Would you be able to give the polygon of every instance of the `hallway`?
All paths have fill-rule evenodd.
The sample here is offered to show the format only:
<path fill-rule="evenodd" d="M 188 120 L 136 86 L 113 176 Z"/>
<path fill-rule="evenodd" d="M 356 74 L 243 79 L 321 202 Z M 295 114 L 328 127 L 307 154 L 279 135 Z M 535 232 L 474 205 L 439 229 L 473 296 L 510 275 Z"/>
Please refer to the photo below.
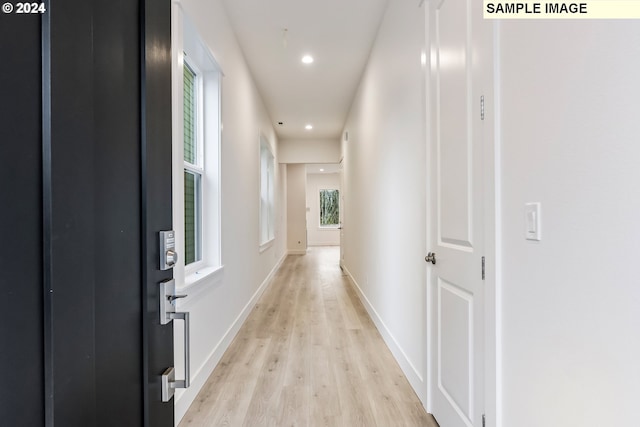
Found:
<path fill-rule="evenodd" d="M 180 426 L 352 426 L 438 426 L 424 409 L 338 265 L 339 247 L 312 247 L 306 256 L 291 256 L 287 258 L 185 416 Z"/>

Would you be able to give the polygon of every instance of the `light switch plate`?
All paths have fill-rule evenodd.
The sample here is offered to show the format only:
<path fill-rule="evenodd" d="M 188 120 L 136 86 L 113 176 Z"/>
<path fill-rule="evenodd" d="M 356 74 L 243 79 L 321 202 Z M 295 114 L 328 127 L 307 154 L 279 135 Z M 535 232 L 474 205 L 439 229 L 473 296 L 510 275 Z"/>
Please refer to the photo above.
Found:
<path fill-rule="evenodd" d="M 541 239 L 541 203 L 525 203 L 525 237 L 527 240 L 540 241 Z"/>

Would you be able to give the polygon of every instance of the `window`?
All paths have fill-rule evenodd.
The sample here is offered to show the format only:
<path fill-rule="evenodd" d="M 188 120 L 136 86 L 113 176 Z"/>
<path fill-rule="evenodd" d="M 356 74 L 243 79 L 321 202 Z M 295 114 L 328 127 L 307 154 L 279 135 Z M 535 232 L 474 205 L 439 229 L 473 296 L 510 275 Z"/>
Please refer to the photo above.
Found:
<path fill-rule="evenodd" d="M 206 44 L 201 39 L 195 27 L 187 17 L 178 3 L 173 5 L 172 41 L 173 57 L 172 66 L 173 94 L 173 116 L 173 226 L 176 233 L 176 246 L 179 254 L 178 263 L 174 269 L 174 276 L 178 287 L 207 282 L 214 272 L 221 271 L 220 170 L 221 113 L 220 104 L 222 73 Z"/>
<path fill-rule="evenodd" d="M 202 185 L 204 170 L 200 154 L 202 150 L 200 146 L 198 113 L 197 102 L 200 91 L 198 85 L 200 79 L 185 60 L 183 69 L 184 83 L 183 97 L 184 111 L 183 117 L 184 129 L 184 226 L 185 235 L 184 260 L 185 266 L 202 260 Z"/>
<path fill-rule="evenodd" d="M 274 187 L 275 183 L 274 164 L 274 158 L 269 144 L 265 137 L 261 134 L 260 141 L 260 242 L 261 248 L 270 243 L 274 238 Z"/>
<path fill-rule="evenodd" d="M 320 228 L 337 228 L 339 225 L 339 190 L 335 189 L 321 189 L 319 192 L 319 198 Z"/>

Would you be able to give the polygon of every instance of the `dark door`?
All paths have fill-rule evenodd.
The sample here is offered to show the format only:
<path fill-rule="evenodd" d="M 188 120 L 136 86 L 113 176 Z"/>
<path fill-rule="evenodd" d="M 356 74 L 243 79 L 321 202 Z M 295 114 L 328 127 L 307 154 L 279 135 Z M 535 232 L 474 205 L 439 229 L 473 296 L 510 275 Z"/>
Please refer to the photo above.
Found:
<path fill-rule="evenodd" d="M 0 232 L 5 242 L 0 246 L 1 267 L 0 288 L 7 309 L 1 331 L 0 363 L 7 368 L 6 386 L 0 388 L 0 417 L 3 425 L 114 426 L 173 426 L 173 402 L 161 403 L 160 374 L 173 363 L 172 325 L 159 326 L 158 282 L 171 277 L 171 271 L 159 271 L 158 231 L 171 229 L 170 0 L 59 0 L 45 3 L 47 11 L 42 15 L 0 14 L 2 61 L 0 68 Z"/>
<path fill-rule="evenodd" d="M 0 233 L 3 242 L 0 247 L 0 298 L 3 302 L 3 320 L 0 324 L 0 365 L 7 368 L 3 376 L 7 385 L 0 387 L 0 418 L 2 424 L 37 426 L 44 423 L 44 401 L 42 253 L 41 92 L 40 20 L 38 16 L 17 17 L 0 13 L 0 104 Z"/>

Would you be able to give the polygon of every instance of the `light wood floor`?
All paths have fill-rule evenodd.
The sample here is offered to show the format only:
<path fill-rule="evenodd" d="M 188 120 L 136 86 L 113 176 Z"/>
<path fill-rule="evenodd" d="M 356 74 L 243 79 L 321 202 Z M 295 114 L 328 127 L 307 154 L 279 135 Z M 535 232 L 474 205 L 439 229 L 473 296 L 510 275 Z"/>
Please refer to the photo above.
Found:
<path fill-rule="evenodd" d="M 313 247 L 306 256 L 289 256 L 264 294 L 190 408 L 179 426 L 242 426 L 251 427 L 324 426 L 365 427 L 420 426 L 437 427 L 435 421 L 425 411 L 350 285 L 338 267 L 339 247 Z"/>

